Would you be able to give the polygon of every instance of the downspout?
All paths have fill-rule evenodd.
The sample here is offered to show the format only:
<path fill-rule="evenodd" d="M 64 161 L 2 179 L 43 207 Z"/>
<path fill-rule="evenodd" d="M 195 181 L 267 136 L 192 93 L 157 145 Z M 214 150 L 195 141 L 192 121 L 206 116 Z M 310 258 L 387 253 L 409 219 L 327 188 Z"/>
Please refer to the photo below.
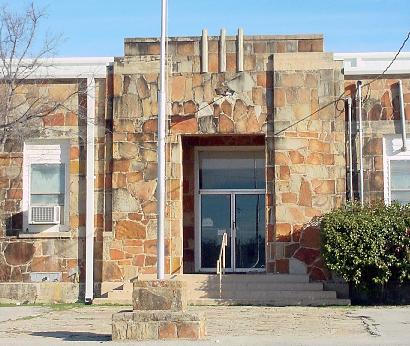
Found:
<path fill-rule="evenodd" d="M 157 171 L 158 178 L 157 181 L 157 212 L 158 216 L 157 223 L 157 280 L 164 280 L 165 263 L 164 242 L 165 234 L 165 215 L 166 193 L 166 179 L 165 154 L 166 120 L 166 62 L 166 39 L 167 17 L 167 0 L 162 0 L 161 21 L 160 59 L 160 88 L 158 94 L 159 107 L 158 122 Z"/>
<path fill-rule="evenodd" d="M 352 101 L 351 97 L 347 97 L 348 125 L 348 130 L 349 150 L 349 183 L 350 201 L 354 201 L 353 182 L 353 163 L 352 142 Z"/>
<path fill-rule="evenodd" d="M 407 151 L 407 146 L 406 127 L 406 122 L 404 108 L 403 91 L 402 82 L 400 79 L 398 83 L 399 87 L 399 91 L 400 111 L 401 121 L 402 137 L 403 145 L 401 150 L 404 152 Z"/>
<path fill-rule="evenodd" d="M 362 113 L 362 82 L 358 80 L 357 85 L 357 93 L 358 107 L 359 129 L 359 151 L 360 173 L 360 200 L 362 207 L 364 204 L 364 181 L 363 160 L 363 134 Z"/>
<path fill-rule="evenodd" d="M 94 140 L 95 106 L 95 79 L 92 77 L 87 78 L 87 115 L 86 120 L 87 124 L 86 151 L 87 155 L 86 168 L 86 232 L 85 236 L 86 246 L 86 250 L 85 254 L 86 258 L 85 264 L 86 268 L 85 287 L 85 304 L 91 304 L 93 300 L 94 286 L 93 272 L 94 242 Z"/>

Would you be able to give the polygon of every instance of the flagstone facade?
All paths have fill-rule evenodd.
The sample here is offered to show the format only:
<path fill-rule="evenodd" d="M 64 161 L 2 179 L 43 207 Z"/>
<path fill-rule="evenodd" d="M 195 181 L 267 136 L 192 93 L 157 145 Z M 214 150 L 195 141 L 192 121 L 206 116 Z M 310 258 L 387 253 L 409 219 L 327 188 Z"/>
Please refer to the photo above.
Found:
<path fill-rule="evenodd" d="M 312 218 L 342 204 L 345 194 L 344 118 L 334 106 L 321 110 L 304 122 L 295 123 L 336 98 L 343 90 L 343 77 L 340 63 L 333 60 L 332 53 L 322 53 L 323 41 L 320 36 L 264 36 L 244 38 L 244 71 L 238 71 L 236 37 L 227 37 L 226 72 L 220 72 L 218 49 L 219 37 L 209 38 L 209 73 L 201 73 L 200 38 L 172 38 L 169 43 L 171 75 L 169 79 L 169 134 L 167 138 L 167 188 L 166 271 L 173 273 L 193 272 L 193 218 L 194 211 L 192 151 L 195 145 L 251 145 L 257 143 L 265 147 L 266 165 L 266 271 L 274 273 L 299 273 L 308 271 L 316 279 L 327 278 L 320 259 L 318 228 L 309 224 Z M 158 40 L 129 40 L 125 44 L 126 57 L 117 60 L 114 66 L 113 160 L 113 233 L 109 266 L 126 279 L 141 273 L 154 273 L 156 269 L 156 223 L 155 188 L 157 112 L 156 95 L 158 91 Z M 235 93 L 225 96 L 217 92 L 226 86 Z"/>
<path fill-rule="evenodd" d="M 402 144 L 401 136 L 402 130 L 401 120 L 398 81 L 402 80 L 403 96 L 403 107 L 407 134 L 410 124 L 410 81 L 408 73 L 407 75 L 390 75 L 385 78 L 375 81 L 368 87 L 363 87 L 363 92 L 365 97 L 362 107 L 362 114 L 364 133 L 363 139 L 364 179 L 364 194 L 366 202 L 387 199 L 387 192 L 388 178 L 385 173 L 387 170 L 385 157 L 388 144 L 383 141 L 395 138 L 396 142 Z M 346 76 L 345 83 L 345 89 L 348 95 L 354 96 L 357 83 L 360 79 L 364 85 L 373 80 L 373 75 L 361 75 L 359 76 Z M 359 168 L 354 162 L 354 192 L 357 198 L 359 197 L 358 174 Z M 354 152 L 358 152 L 359 140 L 357 131 L 354 127 L 353 132 L 353 142 Z M 353 115 L 355 123 L 358 121 L 357 116 L 358 104 L 355 102 Z"/>
<path fill-rule="evenodd" d="M 33 83 L 30 87 L 55 100 L 64 100 L 64 108 L 37 121 L 28 123 L 37 134 L 24 143 L 10 139 L 6 142 L 4 151 L 0 153 L 0 235 L 1 239 L 0 270 L 0 282 L 30 282 L 40 280 L 52 272 L 53 280 L 78 283 L 84 276 L 85 264 L 85 192 L 86 154 L 85 145 L 87 141 L 86 118 L 85 80 L 74 82 L 63 82 Z M 65 155 L 67 170 L 66 194 L 68 194 L 67 221 L 51 232 L 44 225 L 44 231 L 30 231 L 27 225 L 28 211 L 24 209 L 24 178 L 24 166 L 29 164 L 24 156 L 25 148 L 28 144 L 45 145 L 53 144 L 64 145 L 67 149 Z M 111 160 L 106 149 L 109 138 L 106 134 L 106 78 L 96 80 L 96 87 L 95 154 L 95 232 L 96 242 L 101 239 L 106 222 L 110 217 L 105 202 L 108 193 L 110 199 L 111 172 L 109 172 Z M 101 280 L 101 268 L 101 259 L 96 248 L 96 280 Z M 44 160 L 50 154 L 44 151 Z M 109 174 L 109 179 L 104 178 Z"/>

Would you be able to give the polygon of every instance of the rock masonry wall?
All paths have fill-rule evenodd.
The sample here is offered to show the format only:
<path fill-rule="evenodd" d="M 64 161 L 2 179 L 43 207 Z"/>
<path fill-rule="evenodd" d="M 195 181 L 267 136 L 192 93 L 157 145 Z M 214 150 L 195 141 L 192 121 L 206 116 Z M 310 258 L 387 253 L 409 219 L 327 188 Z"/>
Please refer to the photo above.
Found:
<path fill-rule="evenodd" d="M 66 100 L 63 108 L 27 126 L 32 126 L 37 135 L 26 139 L 57 139 L 69 142 L 69 231 L 50 236 L 44 233 L 34 234 L 25 234 L 23 228 L 23 214 L 22 210 L 23 184 L 22 170 L 23 164 L 23 143 L 8 141 L 0 155 L 0 282 L 30 282 L 32 272 L 61 272 L 61 280 L 67 282 L 84 281 L 85 251 L 84 233 L 85 229 L 85 190 L 86 139 L 86 100 L 83 93 L 79 92 L 79 84 L 60 81 L 50 83 L 30 84 L 30 88 L 39 88 L 38 92 L 57 101 Z M 95 155 L 95 165 L 96 169 L 95 190 L 96 211 L 95 215 L 96 251 L 96 259 L 98 256 L 98 241 L 102 239 L 105 222 L 104 213 L 110 212 L 110 206 L 106 204 L 106 195 L 110 193 L 111 178 L 109 171 L 111 161 L 106 152 L 106 142 L 110 140 L 106 135 L 106 79 L 101 79 L 96 81 L 96 90 Z M 101 281 L 101 260 L 95 259 L 96 279 Z"/>
<path fill-rule="evenodd" d="M 407 132 L 409 131 L 410 125 L 410 79 L 408 75 L 396 76 L 383 77 L 371 83 L 369 87 L 362 87 L 363 103 L 362 107 L 363 133 L 364 187 L 364 197 L 367 202 L 379 200 L 383 200 L 384 196 L 383 150 L 383 137 L 387 135 L 396 135 L 400 137 L 402 129 L 400 117 L 399 90 L 398 81 L 402 79 L 403 91 L 403 97 Z M 345 89 L 348 95 L 355 99 L 356 85 L 360 79 L 364 85 L 373 80 L 376 76 L 345 77 Z M 358 153 L 359 143 L 358 134 L 355 127 L 357 123 L 358 105 L 354 101 L 352 110 L 353 124 L 353 144 L 354 152 Z M 359 161 L 358 155 L 354 155 L 353 160 L 353 178 L 354 193 L 357 200 L 359 197 L 359 179 L 358 175 Z"/>
<path fill-rule="evenodd" d="M 187 221 L 183 211 L 187 196 L 183 194 L 183 138 L 188 136 L 209 137 L 251 135 L 263 135 L 266 155 L 266 207 L 267 271 L 279 273 L 309 271 L 314 278 L 322 279 L 326 277 L 319 253 L 319 230 L 308 223 L 312 218 L 341 204 L 345 196 L 344 118 L 333 104 L 317 112 L 316 110 L 335 100 L 343 91 L 343 79 L 340 63 L 334 62 L 332 54 L 322 53 L 323 39 L 316 36 L 261 37 L 255 36 L 244 39 L 244 71 L 238 71 L 236 40 L 228 37 L 226 44 L 226 72 L 221 72 L 218 38 L 209 38 L 208 73 L 201 73 L 200 38 L 171 38 L 169 49 L 171 56 L 168 64 L 173 73 L 169 76 L 169 132 L 167 138 L 167 187 L 166 272 L 182 272 L 184 251 L 183 226 Z M 113 163 L 113 239 L 107 239 L 110 252 L 106 262 L 107 276 L 120 280 L 142 273 L 154 273 L 156 269 L 156 150 L 158 71 L 159 44 L 157 40 L 128 40 L 125 44 L 126 57 L 116 60 L 114 68 Z M 222 96 L 225 87 L 236 92 L 229 96 Z"/>

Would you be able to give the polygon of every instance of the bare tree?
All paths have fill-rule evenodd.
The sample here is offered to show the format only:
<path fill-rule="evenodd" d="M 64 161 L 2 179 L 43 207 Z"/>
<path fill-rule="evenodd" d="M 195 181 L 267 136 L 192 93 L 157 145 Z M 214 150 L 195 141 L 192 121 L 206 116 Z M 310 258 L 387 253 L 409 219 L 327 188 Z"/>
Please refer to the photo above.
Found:
<path fill-rule="evenodd" d="M 18 141 L 41 131 L 43 123 L 41 119 L 67 106 L 67 100 L 80 91 L 77 90 L 61 98 L 52 97 L 43 89 L 47 87 L 47 81 L 44 77 L 40 79 L 36 77 L 41 69 L 46 70 L 49 59 L 53 55 L 60 40 L 60 36 L 48 36 L 40 37 L 39 29 L 41 21 L 46 14 L 31 4 L 21 13 L 14 12 L 6 7 L 0 8 L 0 149 L 2 149 L 7 141 Z"/>

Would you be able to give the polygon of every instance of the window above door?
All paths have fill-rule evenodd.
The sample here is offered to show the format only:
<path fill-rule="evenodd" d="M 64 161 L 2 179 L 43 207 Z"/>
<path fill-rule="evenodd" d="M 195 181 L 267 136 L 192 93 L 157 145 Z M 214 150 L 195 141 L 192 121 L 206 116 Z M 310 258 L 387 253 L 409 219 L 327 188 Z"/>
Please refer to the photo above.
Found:
<path fill-rule="evenodd" d="M 208 189 L 212 190 L 219 189 L 265 189 L 265 158 L 264 151 L 260 150 L 235 151 L 231 150 L 220 150 L 216 151 L 208 150 L 199 150 L 198 156 L 199 189 Z"/>

